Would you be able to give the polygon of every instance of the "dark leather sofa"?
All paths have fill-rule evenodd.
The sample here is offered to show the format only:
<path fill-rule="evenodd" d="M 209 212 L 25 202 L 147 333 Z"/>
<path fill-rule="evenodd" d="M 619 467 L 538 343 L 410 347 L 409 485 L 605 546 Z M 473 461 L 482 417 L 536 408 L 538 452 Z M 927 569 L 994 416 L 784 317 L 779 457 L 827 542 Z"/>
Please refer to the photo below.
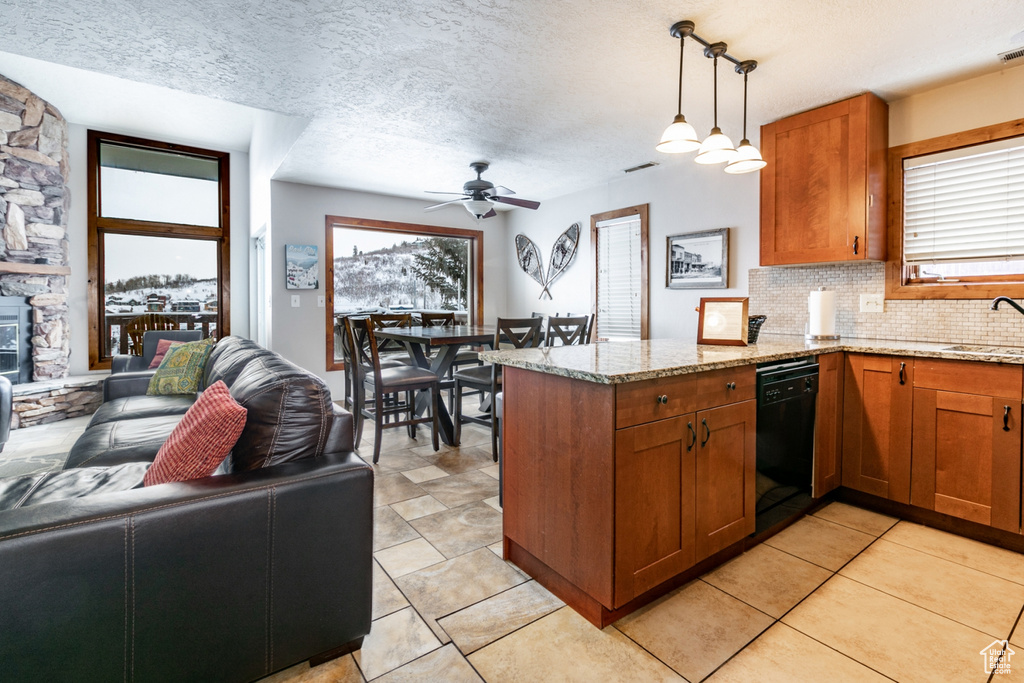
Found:
<path fill-rule="evenodd" d="M 370 629 L 373 470 L 352 451 L 352 415 L 334 405 L 324 382 L 250 341 L 229 336 L 218 343 L 207 366 L 205 385 L 223 378 L 235 399 L 248 408 L 247 424 L 227 463 L 213 476 L 188 482 L 137 487 L 159 444 L 187 408 L 182 400 L 157 401 L 161 397 L 125 396 L 104 405 L 70 455 L 79 457 L 61 472 L 0 481 L 0 679 L 23 681 L 87 680 L 184 681 L 250 681 L 307 659 L 320 659 L 356 649 Z M 117 438 L 122 433 L 147 433 L 154 438 L 131 443 Z"/>

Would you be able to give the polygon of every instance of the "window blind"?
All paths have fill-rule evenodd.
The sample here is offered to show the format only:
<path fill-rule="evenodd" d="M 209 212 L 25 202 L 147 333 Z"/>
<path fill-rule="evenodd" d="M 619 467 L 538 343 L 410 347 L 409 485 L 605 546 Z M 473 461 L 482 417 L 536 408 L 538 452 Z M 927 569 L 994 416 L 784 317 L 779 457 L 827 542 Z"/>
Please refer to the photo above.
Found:
<path fill-rule="evenodd" d="M 641 336 L 641 311 L 640 300 L 641 274 L 640 241 L 641 224 L 638 216 L 631 216 L 624 220 L 611 221 L 598 224 L 598 235 L 597 338 L 612 340 L 639 340 Z"/>
<path fill-rule="evenodd" d="M 1024 139 L 1015 138 L 922 157 L 904 160 L 904 260 L 907 265 L 1007 260 L 1024 258 Z"/>

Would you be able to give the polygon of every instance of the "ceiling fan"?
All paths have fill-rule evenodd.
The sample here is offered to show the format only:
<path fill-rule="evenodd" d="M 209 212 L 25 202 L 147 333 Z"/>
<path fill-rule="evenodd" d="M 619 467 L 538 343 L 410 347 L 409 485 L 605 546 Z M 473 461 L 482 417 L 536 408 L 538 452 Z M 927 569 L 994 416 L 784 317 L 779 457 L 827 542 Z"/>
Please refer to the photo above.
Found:
<path fill-rule="evenodd" d="M 473 162 L 470 166 L 477 174 L 477 179 L 466 182 L 461 193 L 449 192 L 427 191 L 432 194 L 462 195 L 457 198 L 427 207 L 424 211 L 432 211 L 459 202 L 465 202 L 464 206 L 476 219 L 485 219 L 496 215 L 494 208 L 494 203 L 501 203 L 535 210 L 540 206 L 540 202 L 510 197 L 515 192 L 503 186 L 496 186 L 492 183 L 481 178 L 481 174 L 489 168 L 489 163 L 482 161 Z"/>

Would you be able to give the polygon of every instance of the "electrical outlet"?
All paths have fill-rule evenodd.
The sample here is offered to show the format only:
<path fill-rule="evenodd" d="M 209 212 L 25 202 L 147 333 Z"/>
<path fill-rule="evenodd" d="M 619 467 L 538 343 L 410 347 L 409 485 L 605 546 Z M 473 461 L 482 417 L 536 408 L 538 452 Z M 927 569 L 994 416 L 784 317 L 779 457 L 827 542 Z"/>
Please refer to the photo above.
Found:
<path fill-rule="evenodd" d="M 324 308 L 325 306 L 325 296 L 320 294 L 317 298 L 317 303 L 318 307 Z"/>
<path fill-rule="evenodd" d="M 860 294 L 860 312 L 875 313 L 884 313 L 884 294 Z"/>
<path fill-rule="evenodd" d="M 292 295 L 291 298 L 291 307 L 295 307 L 296 308 L 300 307 L 300 295 Z"/>

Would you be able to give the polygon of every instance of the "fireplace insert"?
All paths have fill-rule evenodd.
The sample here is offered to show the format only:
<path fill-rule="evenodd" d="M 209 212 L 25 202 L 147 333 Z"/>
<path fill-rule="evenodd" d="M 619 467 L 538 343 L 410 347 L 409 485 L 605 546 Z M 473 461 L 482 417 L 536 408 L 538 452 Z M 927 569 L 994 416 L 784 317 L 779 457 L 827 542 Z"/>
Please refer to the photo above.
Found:
<path fill-rule="evenodd" d="M 12 384 L 25 383 L 32 380 L 32 352 L 31 347 L 32 325 L 32 309 L 24 297 L 7 296 L 0 298 L 0 375 L 9 379 Z"/>

